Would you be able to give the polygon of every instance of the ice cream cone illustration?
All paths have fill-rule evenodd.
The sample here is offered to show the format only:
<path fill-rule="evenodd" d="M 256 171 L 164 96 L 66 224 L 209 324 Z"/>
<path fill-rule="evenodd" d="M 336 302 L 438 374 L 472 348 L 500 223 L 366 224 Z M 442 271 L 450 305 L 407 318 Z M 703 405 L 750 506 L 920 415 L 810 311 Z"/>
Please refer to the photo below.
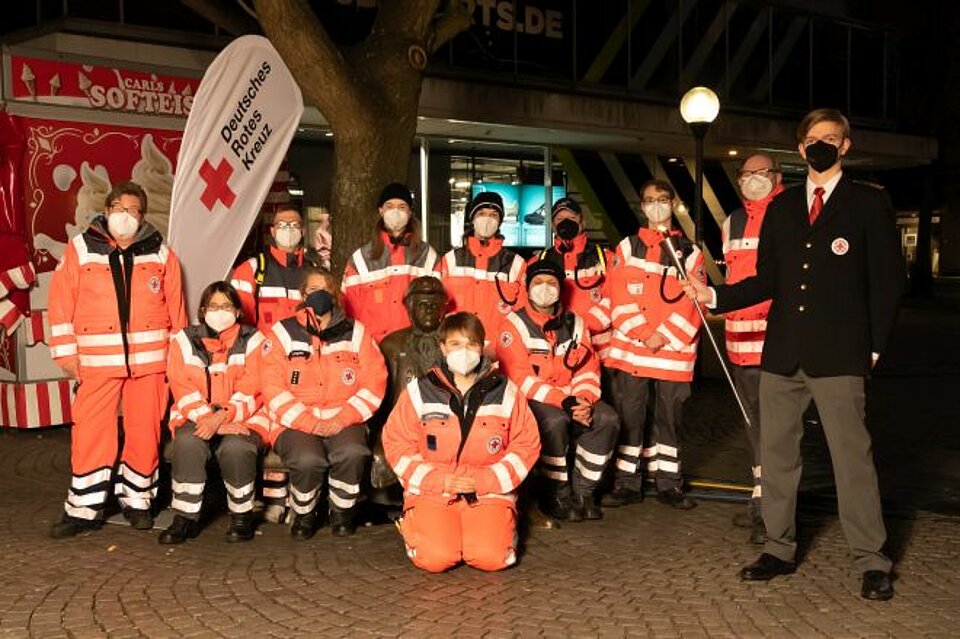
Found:
<path fill-rule="evenodd" d="M 36 99 L 35 82 L 35 75 L 30 67 L 24 63 L 21 75 L 21 79 L 27 88 L 28 91 L 31 98 Z"/>
<path fill-rule="evenodd" d="M 50 94 L 52 96 L 56 96 L 58 92 L 61 87 L 61 80 L 58 72 L 49 80 Z"/>
<path fill-rule="evenodd" d="M 78 71 L 78 85 L 81 92 L 89 99 L 91 98 L 90 93 L 90 89 L 93 83 L 82 71 Z"/>

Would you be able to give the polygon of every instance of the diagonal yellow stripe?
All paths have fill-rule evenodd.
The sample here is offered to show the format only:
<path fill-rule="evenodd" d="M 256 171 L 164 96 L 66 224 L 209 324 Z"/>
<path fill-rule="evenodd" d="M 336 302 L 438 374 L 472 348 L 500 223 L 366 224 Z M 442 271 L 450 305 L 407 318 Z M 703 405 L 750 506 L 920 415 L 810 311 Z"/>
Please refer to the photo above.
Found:
<path fill-rule="evenodd" d="M 588 82 L 599 82 L 606 73 L 616 56 L 622 48 L 631 32 L 650 3 L 650 0 L 631 0 L 628 10 L 624 15 L 581 80 Z"/>
<path fill-rule="evenodd" d="M 622 238 L 609 218 L 603 206 L 599 197 L 593 189 L 588 180 L 586 175 L 579 166 L 569 148 L 556 147 L 552 150 L 562 164 L 566 172 L 576 185 L 591 213 L 601 224 L 604 235 L 613 246 Z"/>

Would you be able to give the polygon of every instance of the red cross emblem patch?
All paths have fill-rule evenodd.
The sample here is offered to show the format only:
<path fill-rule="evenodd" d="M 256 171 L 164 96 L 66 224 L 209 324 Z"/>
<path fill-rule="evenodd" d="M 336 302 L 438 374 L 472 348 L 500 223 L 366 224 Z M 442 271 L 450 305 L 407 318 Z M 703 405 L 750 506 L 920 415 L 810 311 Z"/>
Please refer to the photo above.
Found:
<path fill-rule="evenodd" d="M 356 383 L 357 375 L 355 370 L 351 368 L 344 368 L 341 373 L 341 380 L 343 384 L 348 386 L 352 385 Z"/>
<path fill-rule="evenodd" d="M 218 202 L 222 202 L 229 210 L 236 198 L 236 194 L 229 186 L 228 182 L 235 169 L 223 157 L 215 168 L 208 159 L 205 159 L 199 171 L 199 175 L 207 185 L 200 197 L 201 202 L 211 213 Z"/>

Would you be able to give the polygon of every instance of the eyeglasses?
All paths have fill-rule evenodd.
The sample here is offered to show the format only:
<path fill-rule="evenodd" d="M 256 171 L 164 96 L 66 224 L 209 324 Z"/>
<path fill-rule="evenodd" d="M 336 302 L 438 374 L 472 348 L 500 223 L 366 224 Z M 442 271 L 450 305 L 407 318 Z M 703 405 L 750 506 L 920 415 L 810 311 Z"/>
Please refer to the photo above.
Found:
<path fill-rule="evenodd" d="M 126 213 L 135 216 L 139 216 L 141 211 L 137 208 L 131 208 L 123 207 L 118 204 L 112 204 L 110 208 L 110 213 Z"/>
<path fill-rule="evenodd" d="M 775 169 L 771 168 L 761 168 L 763 169 L 749 170 L 742 170 L 739 174 L 740 178 L 747 178 L 753 175 L 758 175 L 766 177 L 771 177 L 779 172 Z"/>
<path fill-rule="evenodd" d="M 230 303 L 219 305 L 211 304 L 206 307 L 206 311 L 223 311 L 234 312 L 236 309 L 234 305 Z"/>
<path fill-rule="evenodd" d="M 669 196 L 663 196 L 658 198 L 643 198 L 642 203 L 645 204 L 661 203 L 662 204 L 670 204 L 672 200 Z"/>
<path fill-rule="evenodd" d="M 845 138 L 843 135 L 835 135 L 831 134 L 818 139 L 810 137 L 805 139 L 803 143 L 804 147 L 809 146 L 817 142 L 822 141 L 837 147 L 841 145 Z"/>
<path fill-rule="evenodd" d="M 274 224 L 274 227 L 279 230 L 280 229 L 285 229 L 302 230 L 302 224 L 298 222 L 287 222 L 281 221 Z"/>

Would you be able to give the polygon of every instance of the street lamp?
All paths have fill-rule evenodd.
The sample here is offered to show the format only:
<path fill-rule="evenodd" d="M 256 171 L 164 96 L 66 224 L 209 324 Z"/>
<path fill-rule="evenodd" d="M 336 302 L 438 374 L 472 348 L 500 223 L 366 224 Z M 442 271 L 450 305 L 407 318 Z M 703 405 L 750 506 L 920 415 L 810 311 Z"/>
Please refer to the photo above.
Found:
<path fill-rule="evenodd" d="M 703 141 L 710 125 L 718 115 L 720 107 L 718 96 L 710 88 L 700 86 L 690 89 L 682 98 L 680 104 L 681 117 L 687 122 L 694 135 L 696 143 L 695 168 L 695 195 L 694 199 L 695 215 L 695 242 L 702 247 L 703 232 L 702 221 L 703 169 Z"/>

